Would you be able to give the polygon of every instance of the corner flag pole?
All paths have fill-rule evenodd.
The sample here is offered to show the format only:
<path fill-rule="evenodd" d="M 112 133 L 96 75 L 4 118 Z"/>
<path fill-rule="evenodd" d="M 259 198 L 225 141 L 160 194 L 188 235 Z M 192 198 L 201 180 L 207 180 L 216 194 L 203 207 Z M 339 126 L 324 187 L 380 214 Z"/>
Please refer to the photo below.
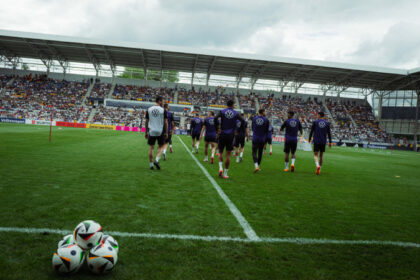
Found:
<path fill-rule="evenodd" d="M 51 113 L 50 122 L 50 126 L 49 139 L 49 143 L 51 143 L 52 129 L 53 116 L 53 112 L 52 105 L 47 106 L 50 107 Z"/>

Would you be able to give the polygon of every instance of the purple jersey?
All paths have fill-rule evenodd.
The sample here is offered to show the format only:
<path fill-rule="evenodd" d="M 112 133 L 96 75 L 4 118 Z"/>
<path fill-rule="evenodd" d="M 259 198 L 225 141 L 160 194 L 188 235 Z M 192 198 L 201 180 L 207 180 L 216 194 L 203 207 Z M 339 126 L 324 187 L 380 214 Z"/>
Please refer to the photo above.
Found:
<path fill-rule="evenodd" d="M 269 126 L 269 122 L 267 118 L 263 116 L 258 116 L 253 119 L 252 123 L 253 137 L 253 142 L 265 142 L 266 139 L 268 134 Z"/>
<path fill-rule="evenodd" d="M 314 121 L 311 130 L 310 135 L 310 139 L 313 134 L 313 140 L 314 144 L 318 144 L 325 145 L 327 142 L 327 134 L 329 137 L 331 142 L 331 140 L 330 127 L 328 122 L 326 120 L 322 119 L 317 119 L 319 120 Z"/>
<path fill-rule="evenodd" d="M 297 142 L 298 132 L 298 131 L 303 129 L 302 128 L 300 121 L 298 119 L 290 118 L 291 119 L 287 119 L 283 124 L 281 128 L 282 129 L 286 128 L 286 142 Z"/>
<path fill-rule="evenodd" d="M 215 118 L 213 117 L 207 117 L 204 122 L 204 124 L 206 132 L 206 136 L 209 137 L 216 137 L 216 133 Z"/>
<path fill-rule="evenodd" d="M 245 137 L 246 135 L 246 130 L 248 123 L 247 125 L 247 121 L 243 120 L 239 120 L 238 118 L 236 125 L 237 125 L 237 130 L 239 138 L 240 137 Z"/>
<path fill-rule="evenodd" d="M 192 134 L 197 135 L 201 133 L 201 131 L 203 123 L 202 119 L 198 117 L 196 117 L 191 120 L 191 124 Z"/>
<path fill-rule="evenodd" d="M 221 121 L 221 134 L 224 135 L 233 135 L 235 131 L 236 127 L 236 122 L 239 118 L 239 116 L 238 112 L 231 108 L 222 109 L 219 113 Z"/>
<path fill-rule="evenodd" d="M 172 129 L 173 114 L 169 111 L 167 111 L 168 128 L 168 132 L 171 133 Z"/>

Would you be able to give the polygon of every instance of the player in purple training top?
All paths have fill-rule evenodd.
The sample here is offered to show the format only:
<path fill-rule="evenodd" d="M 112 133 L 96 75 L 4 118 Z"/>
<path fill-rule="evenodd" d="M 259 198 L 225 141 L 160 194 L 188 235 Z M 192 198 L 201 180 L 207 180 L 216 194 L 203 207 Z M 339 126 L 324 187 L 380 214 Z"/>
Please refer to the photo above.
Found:
<path fill-rule="evenodd" d="M 210 111 L 207 118 L 204 121 L 204 122 L 201 133 L 200 140 L 205 133 L 205 137 L 204 139 L 205 143 L 204 152 L 205 155 L 204 162 L 208 162 L 208 149 L 209 143 L 211 146 L 211 158 L 210 163 L 213 164 L 214 162 L 214 158 L 215 152 L 217 145 L 216 139 L 217 133 L 215 122 L 214 111 Z"/>
<path fill-rule="evenodd" d="M 163 159 L 166 160 L 166 152 L 169 144 L 170 149 L 170 153 L 172 153 L 173 152 L 172 147 L 172 139 L 171 139 L 173 132 L 175 129 L 174 120 L 172 112 L 169 111 L 169 106 L 166 102 L 164 105 L 164 108 L 167 115 L 168 125 L 168 138 L 165 139 L 165 143 L 163 149 Z"/>
<path fill-rule="evenodd" d="M 264 154 L 266 154 L 266 150 L 267 144 L 269 145 L 270 157 L 272 154 L 272 140 L 273 128 L 271 124 L 270 123 L 268 132 L 264 147 Z"/>
<path fill-rule="evenodd" d="M 234 101 L 230 99 L 227 103 L 227 108 L 220 111 L 216 117 L 216 122 L 218 130 L 218 134 L 219 164 L 219 177 L 226 179 L 228 178 L 228 170 L 230 163 L 230 159 L 233 148 L 233 144 L 236 127 L 236 123 L 238 119 L 242 121 L 242 118 L 237 111 L 234 110 Z M 225 169 L 223 173 L 223 152 L 226 147 L 226 152 Z"/>
<path fill-rule="evenodd" d="M 320 175 L 322 165 L 323 161 L 323 153 L 325 152 L 325 148 L 327 141 L 327 136 L 328 134 L 329 145 L 330 149 L 332 145 L 331 137 L 330 126 L 327 121 L 323 119 L 324 115 L 324 112 L 319 112 L 317 120 L 313 122 L 310 133 L 309 138 L 310 143 L 313 135 L 314 151 L 314 158 L 317 169 L 316 170 L 316 175 Z M 319 154 L 319 161 L 318 158 L 318 152 Z"/>
<path fill-rule="evenodd" d="M 294 172 L 295 168 L 295 154 L 297 147 L 297 143 L 298 131 L 302 135 L 303 133 L 302 126 L 299 120 L 294 117 L 294 112 L 289 110 L 288 114 L 288 118 L 282 125 L 280 131 L 286 130 L 284 150 L 285 156 L 285 167 L 284 171 L 287 172 L 289 171 L 289 152 L 292 156 L 291 163 L 291 172 Z"/>
<path fill-rule="evenodd" d="M 260 166 L 262 158 L 264 146 L 266 142 L 267 136 L 269 132 L 269 128 L 270 124 L 268 120 L 265 116 L 265 112 L 264 108 L 259 110 L 259 115 L 253 118 L 252 123 L 253 138 L 252 139 L 252 154 L 255 167 L 254 173 L 260 172 Z"/>
<path fill-rule="evenodd" d="M 245 138 L 247 142 L 249 140 L 248 125 L 247 121 L 245 119 L 245 114 L 243 113 L 241 114 L 242 120 L 237 120 L 237 134 L 235 137 L 234 145 L 236 153 L 236 161 L 237 163 L 242 162 L 245 143 Z"/>
<path fill-rule="evenodd" d="M 196 117 L 191 120 L 191 126 L 192 146 L 192 153 L 194 153 L 196 151 L 197 154 L 198 152 L 199 145 L 200 135 L 203 123 L 202 119 L 200 118 L 198 113 L 196 113 L 195 116 Z"/>

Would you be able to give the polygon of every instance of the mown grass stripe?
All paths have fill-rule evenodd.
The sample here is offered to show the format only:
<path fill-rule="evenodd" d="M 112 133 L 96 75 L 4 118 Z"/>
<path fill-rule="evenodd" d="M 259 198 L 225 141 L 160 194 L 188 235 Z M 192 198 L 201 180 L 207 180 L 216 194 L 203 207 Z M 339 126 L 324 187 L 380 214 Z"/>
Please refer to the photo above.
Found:
<path fill-rule="evenodd" d="M 191 152 L 186 145 L 178 135 L 177 137 L 183 145 L 189 154 L 200 168 L 211 183 L 219 195 L 228 207 L 231 212 L 235 217 L 243 229 L 246 236 L 250 239 L 258 242 L 259 238 L 253 229 L 236 206 L 232 202 L 222 189 L 214 179 L 208 172 L 206 168 L 201 164 Z"/>

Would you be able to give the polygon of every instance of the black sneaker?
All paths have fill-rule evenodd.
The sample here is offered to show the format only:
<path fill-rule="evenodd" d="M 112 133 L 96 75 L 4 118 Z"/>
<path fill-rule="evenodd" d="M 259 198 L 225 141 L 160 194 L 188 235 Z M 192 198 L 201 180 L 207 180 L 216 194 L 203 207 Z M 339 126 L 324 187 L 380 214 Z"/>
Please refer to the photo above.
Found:
<path fill-rule="evenodd" d="M 154 164 L 158 171 L 159 170 L 161 169 L 159 164 L 156 160 L 154 163 Z"/>
<path fill-rule="evenodd" d="M 152 167 L 151 165 L 150 170 L 154 170 L 153 165 Z"/>

